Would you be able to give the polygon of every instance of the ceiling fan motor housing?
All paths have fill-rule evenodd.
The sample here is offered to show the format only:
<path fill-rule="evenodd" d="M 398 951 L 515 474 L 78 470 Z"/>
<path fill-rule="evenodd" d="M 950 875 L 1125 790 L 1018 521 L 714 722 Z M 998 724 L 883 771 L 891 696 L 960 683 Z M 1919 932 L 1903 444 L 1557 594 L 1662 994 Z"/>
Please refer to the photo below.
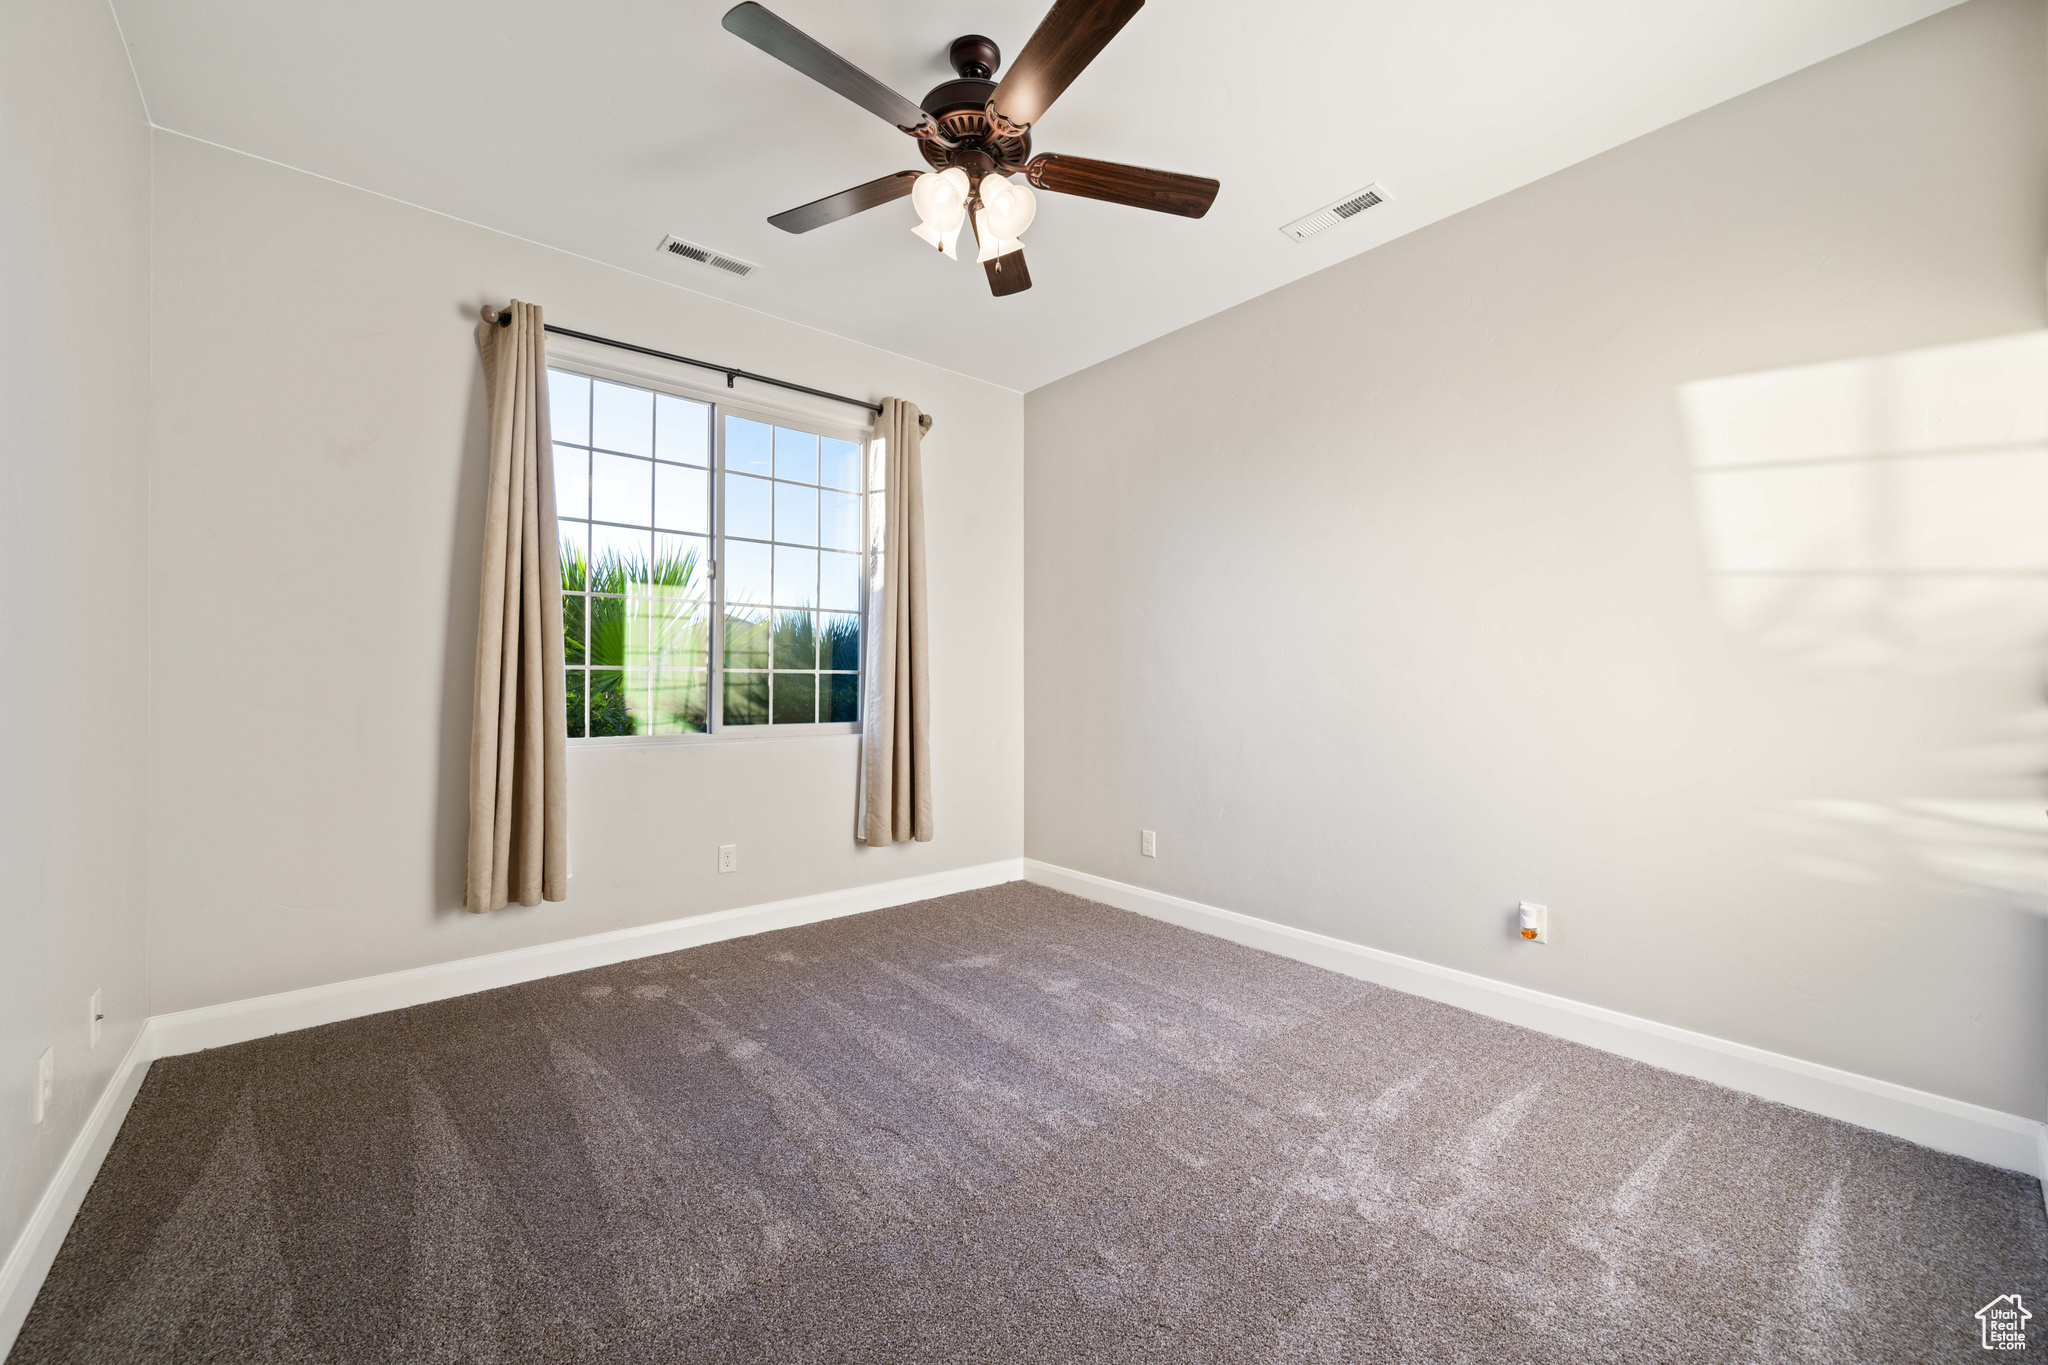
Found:
<path fill-rule="evenodd" d="M 967 35 L 953 41 L 948 56 L 959 77 L 933 88 L 921 102 L 921 108 L 933 117 L 944 137 L 964 150 L 982 151 L 993 163 L 1019 169 L 1030 159 L 1030 135 L 994 138 L 985 109 L 998 84 L 992 79 L 1001 55 L 994 41 L 980 35 Z M 920 148 L 926 160 L 937 170 L 959 163 L 975 170 L 959 153 L 923 140 Z"/>
<path fill-rule="evenodd" d="M 1001 62 L 1001 53 L 994 41 L 982 35 L 970 34 L 956 39 L 949 48 L 949 63 L 960 77 L 986 79 L 992 77 Z"/>

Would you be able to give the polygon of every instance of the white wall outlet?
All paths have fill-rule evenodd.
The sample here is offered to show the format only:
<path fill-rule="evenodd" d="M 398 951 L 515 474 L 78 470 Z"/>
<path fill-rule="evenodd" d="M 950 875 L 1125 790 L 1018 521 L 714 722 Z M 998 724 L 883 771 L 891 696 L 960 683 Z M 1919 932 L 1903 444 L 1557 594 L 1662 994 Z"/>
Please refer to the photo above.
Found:
<path fill-rule="evenodd" d="M 732 844 L 718 846 L 717 872 L 721 874 L 734 873 L 738 868 L 737 846 Z"/>
<path fill-rule="evenodd" d="M 34 1098 L 34 1120 L 38 1125 L 43 1121 L 54 1100 L 55 1079 L 54 1074 L 54 1050 L 46 1048 L 37 1059 L 37 1075 Z"/>
<path fill-rule="evenodd" d="M 1523 940 L 1540 944 L 1549 943 L 1547 906 L 1522 901 L 1518 906 L 1518 931 Z"/>
<path fill-rule="evenodd" d="M 1155 858 L 1157 854 L 1157 844 L 1155 831 L 1149 830 L 1141 830 L 1141 856 Z"/>
<path fill-rule="evenodd" d="M 89 1047 L 96 1047 L 101 1035 L 104 1014 L 102 1000 L 104 991 L 96 989 L 89 998 L 88 1013 L 88 1037 Z"/>

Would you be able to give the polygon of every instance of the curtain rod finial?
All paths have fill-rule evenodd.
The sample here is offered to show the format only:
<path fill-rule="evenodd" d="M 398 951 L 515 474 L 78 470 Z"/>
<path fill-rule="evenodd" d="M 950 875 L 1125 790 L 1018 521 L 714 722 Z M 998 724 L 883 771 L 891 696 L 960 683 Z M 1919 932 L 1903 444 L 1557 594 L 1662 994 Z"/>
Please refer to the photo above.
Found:
<path fill-rule="evenodd" d="M 512 320 L 512 316 L 509 308 L 501 309 L 486 305 L 479 310 L 484 321 L 495 323 L 502 327 L 509 326 Z"/>

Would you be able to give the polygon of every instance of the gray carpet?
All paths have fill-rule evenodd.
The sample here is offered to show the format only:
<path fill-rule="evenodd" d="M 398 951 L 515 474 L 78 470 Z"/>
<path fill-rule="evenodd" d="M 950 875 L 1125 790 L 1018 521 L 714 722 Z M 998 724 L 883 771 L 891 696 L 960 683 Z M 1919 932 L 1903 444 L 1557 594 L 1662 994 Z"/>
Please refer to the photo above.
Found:
<path fill-rule="evenodd" d="M 2003 1293 L 2048 1303 L 2048 1227 L 2037 1182 L 1019 882 L 155 1063 L 11 1355 L 10 1362 L 306 1361 L 1045 1362 L 1079 1361 L 1914 1362 L 1982 1359 L 1973 1312 Z"/>

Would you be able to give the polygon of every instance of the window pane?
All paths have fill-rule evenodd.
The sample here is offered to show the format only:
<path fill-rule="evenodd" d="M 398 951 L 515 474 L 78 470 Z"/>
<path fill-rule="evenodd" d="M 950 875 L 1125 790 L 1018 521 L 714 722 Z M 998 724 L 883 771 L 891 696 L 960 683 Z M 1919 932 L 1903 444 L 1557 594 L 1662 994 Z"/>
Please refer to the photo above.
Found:
<path fill-rule="evenodd" d="M 728 472 L 759 474 L 764 477 L 771 474 L 770 450 L 771 428 L 766 424 L 729 416 L 726 420 L 725 460 Z"/>
<path fill-rule="evenodd" d="M 773 666 L 777 669 L 813 669 L 817 667 L 817 636 L 815 623 L 811 612 L 776 612 L 773 639 Z"/>
<path fill-rule="evenodd" d="M 652 392 L 602 381 L 593 381 L 592 426 L 592 445 L 631 455 L 652 456 Z"/>
<path fill-rule="evenodd" d="M 655 598 L 646 601 L 647 660 L 650 667 L 679 672 L 709 666 L 708 631 L 710 617 L 708 605 L 700 600 L 678 600 Z"/>
<path fill-rule="evenodd" d="M 624 671 L 613 669 L 593 669 L 589 675 L 589 714 L 588 736 L 595 737 L 635 734 L 634 723 L 628 709 Z"/>
<path fill-rule="evenodd" d="M 650 559 L 650 535 L 649 531 L 597 524 L 592 527 L 591 563 L 589 573 L 591 590 L 614 593 L 645 590 Z"/>
<path fill-rule="evenodd" d="M 820 616 L 819 627 L 820 649 L 820 668 L 834 670 L 857 670 L 860 666 L 860 617 L 853 614 L 829 614 Z"/>
<path fill-rule="evenodd" d="M 586 609 L 586 642 L 589 664 L 615 667 L 626 663 L 627 639 L 627 606 L 624 598 L 596 596 L 589 599 Z"/>
<path fill-rule="evenodd" d="M 654 525 L 664 529 L 705 534 L 709 532 L 709 476 L 707 471 L 659 464 L 655 468 Z"/>
<path fill-rule="evenodd" d="M 727 611 L 725 618 L 724 663 L 727 670 L 742 669 L 767 669 L 770 662 L 769 635 L 769 620 L 766 612 L 744 611 Z"/>
<path fill-rule="evenodd" d="M 818 551 L 778 545 L 774 549 L 774 595 L 771 601 L 778 606 L 809 607 L 817 602 Z"/>
<path fill-rule="evenodd" d="M 859 551 L 859 500 L 857 495 L 827 491 L 820 495 L 820 537 L 818 543 L 827 548 L 849 551 Z"/>
<path fill-rule="evenodd" d="M 656 599 L 649 601 L 648 646 L 650 693 L 650 733 L 693 733 L 705 729 L 709 658 L 708 643 L 709 609 L 703 602 Z"/>
<path fill-rule="evenodd" d="M 708 467 L 710 406 L 665 394 L 656 394 L 655 455 L 660 459 Z"/>
<path fill-rule="evenodd" d="M 655 559 L 651 593 L 656 596 L 677 599 L 701 600 L 708 596 L 708 539 L 697 536 L 681 536 L 657 533 L 655 537 Z"/>
<path fill-rule="evenodd" d="M 860 445 L 856 443 L 824 438 L 822 442 L 822 465 L 820 482 L 828 487 L 854 492 L 859 491 Z"/>
<path fill-rule="evenodd" d="M 724 676 L 723 720 L 729 726 L 766 724 L 768 720 L 769 673 L 761 672 L 736 672 L 729 669 Z"/>
<path fill-rule="evenodd" d="M 647 669 L 629 667 L 624 672 L 624 694 L 625 708 L 632 727 L 627 733 L 646 734 L 651 732 L 652 721 L 649 691 L 649 673 Z"/>
<path fill-rule="evenodd" d="M 699 668 L 691 671 L 658 671 L 652 675 L 650 734 L 702 733 L 705 729 L 708 700 L 708 668 Z"/>
<path fill-rule="evenodd" d="M 816 675 L 812 673 L 775 673 L 773 677 L 773 724 L 813 723 L 816 718 Z"/>
<path fill-rule="evenodd" d="M 590 381 L 587 377 L 556 370 L 548 370 L 550 430 L 553 440 L 587 445 L 589 433 Z"/>
<path fill-rule="evenodd" d="M 587 673 L 581 668 L 567 669 L 566 679 L 567 715 L 567 737 L 572 738 L 585 737 L 585 699 L 587 684 Z"/>
<path fill-rule="evenodd" d="M 830 610 L 857 611 L 860 606 L 859 555 L 825 552 L 821 554 L 818 606 Z"/>
<path fill-rule="evenodd" d="M 589 514 L 589 453 L 581 448 L 557 443 L 554 447 L 554 466 L 557 517 L 587 518 Z"/>
<path fill-rule="evenodd" d="M 814 434 L 777 427 L 774 434 L 775 474 L 777 478 L 815 484 L 818 478 L 818 437 Z"/>
<path fill-rule="evenodd" d="M 725 535 L 767 540 L 772 538 L 771 508 L 772 486 L 767 480 L 729 474 L 725 481 Z"/>
<path fill-rule="evenodd" d="M 654 466 L 649 461 L 599 452 L 592 455 L 592 479 L 591 500 L 593 520 L 620 522 L 644 526 L 652 523 L 652 478 Z"/>
<path fill-rule="evenodd" d="M 724 596 L 728 605 L 767 605 L 771 602 L 770 546 L 740 541 L 727 541 L 724 552 Z"/>
<path fill-rule="evenodd" d="M 585 522 L 562 520 L 558 522 L 559 556 L 564 589 L 570 591 L 583 590 L 587 585 L 589 546 L 589 527 Z"/>
<path fill-rule="evenodd" d="M 584 652 L 585 597 L 574 594 L 565 594 L 563 598 L 563 619 L 565 662 L 571 665 L 579 665 L 586 662 Z"/>
<path fill-rule="evenodd" d="M 820 675 L 819 720 L 831 722 L 855 722 L 859 720 L 858 696 L 858 675 L 854 673 L 829 673 Z"/>
<path fill-rule="evenodd" d="M 818 492 L 808 487 L 779 482 L 774 485 L 775 519 L 774 540 L 806 547 L 818 545 Z"/>

